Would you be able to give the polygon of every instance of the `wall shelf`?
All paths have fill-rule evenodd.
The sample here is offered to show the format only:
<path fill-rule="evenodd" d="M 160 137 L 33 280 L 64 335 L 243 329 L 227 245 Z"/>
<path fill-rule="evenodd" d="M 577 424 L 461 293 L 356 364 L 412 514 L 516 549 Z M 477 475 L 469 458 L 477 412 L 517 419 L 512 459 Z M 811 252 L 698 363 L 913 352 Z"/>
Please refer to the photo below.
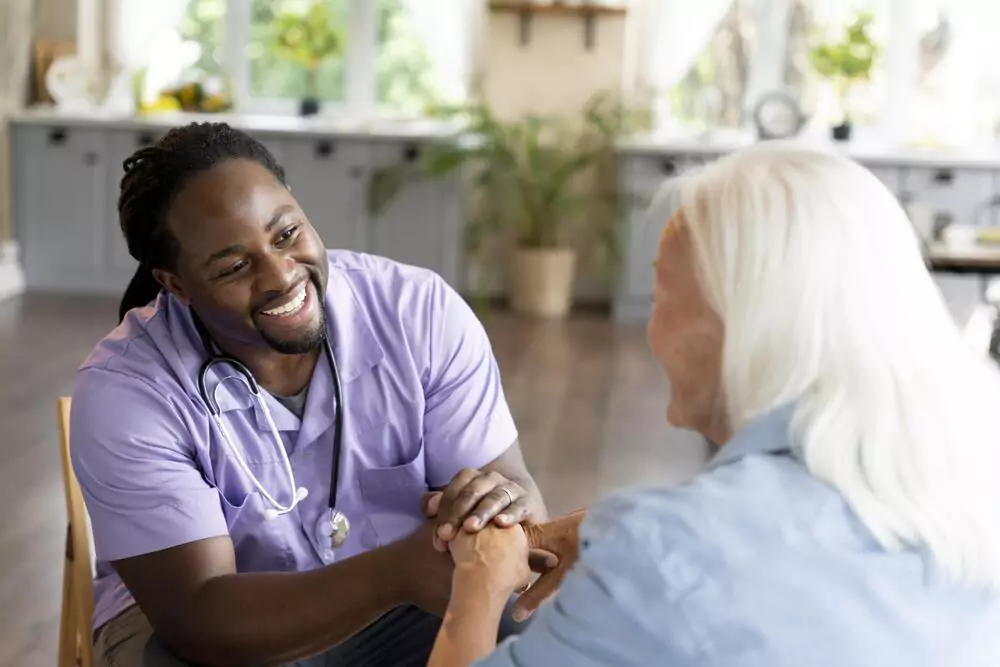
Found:
<path fill-rule="evenodd" d="M 589 3 L 578 3 L 552 2 L 546 3 L 510 0 L 493 0 L 489 6 L 493 13 L 517 13 L 520 20 L 520 43 L 523 47 L 530 43 L 532 20 L 535 15 L 578 17 L 583 21 L 584 31 L 584 45 L 588 51 L 593 49 L 595 38 L 595 22 L 598 17 L 607 16 L 624 16 L 628 10 L 624 6 Z"/>

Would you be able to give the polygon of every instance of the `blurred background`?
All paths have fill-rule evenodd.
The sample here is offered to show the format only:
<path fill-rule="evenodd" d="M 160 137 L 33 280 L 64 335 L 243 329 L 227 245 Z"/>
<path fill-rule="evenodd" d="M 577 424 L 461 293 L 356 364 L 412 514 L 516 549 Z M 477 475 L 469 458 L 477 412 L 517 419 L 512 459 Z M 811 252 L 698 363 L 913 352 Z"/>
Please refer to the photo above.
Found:
<path fill-rule="evenodd" d="M 702 465 L 708 453 L 701 438 L 666 425 L 667 384 L 645 346 L 644 329 L 652 292 L 652 261 L 661 227 L 674 204 L 669 179 L 751 142 L 795 136 L 847 154 L 875 173 L 905 206 L 942 294 L 971 343 L 985 352 L 994 352 L 991 278 L 1000 268 L 1000 64 L 1000 4 L 991 0 L 651 0 L 537 2 L 436 0 L 2 0 L 0 9 L 0 383 L 0 496 L 8 510 L 0 528 L 0 666 L 54 665 L 67 519 L 54 399 L 70 392 L 74 372 L 98 340 L 116 325 L 117 301 L 135 268 L 121 234 L 116 208 L 123 160 L 173 127 L 197 120 L 225 121 L 259 138 L 285 167 L 293 192 L 328 247 L 370 252 L 435 270 L 473 303 L 491 336 L 526 457 L 554 513 L 570 511 L 621 485 L 682 482 Z"/>

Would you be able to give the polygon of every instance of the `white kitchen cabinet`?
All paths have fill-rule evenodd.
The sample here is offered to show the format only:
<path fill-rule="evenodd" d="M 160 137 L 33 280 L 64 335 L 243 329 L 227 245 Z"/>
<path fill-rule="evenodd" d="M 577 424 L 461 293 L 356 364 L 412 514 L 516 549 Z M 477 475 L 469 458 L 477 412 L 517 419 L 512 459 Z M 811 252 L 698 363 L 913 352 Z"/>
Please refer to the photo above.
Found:
<path fill-rule="evenodd" d="M 327 248 L 337 248 L 364 251 L 367 245 L 365 206 L 365 181 L 367 172 L 368 148 L 366 143 L 358 140 L 321 137 L 305 138 L 284 138 L 281 147 L 283 164 L 291 191 Z"/>
<path fill-rule="evenodd" d="M 118 204 L 124 172 L 123 163 L 139 149 L 152 143 L 162 136 L 162 132 L 139 131 L 124 129 L 112 129 L 107 132 L 107 149 L 108 153 L 107 168 L 107 208 L 108 214 L 102 230 L 105 236 L 107 257 L 106 266 L 109 273 L 121 275 L 121 289 L 124 290 L 135 270 L 137 262 L 130 256 L 118 215 Z"/>
<path fill-rule="evenodd" d="M 622 253 L 617 293 L 613 307 L 613 318 L 618 321 L 635 321 L 644 319 L 650 313 L 654 272 L 653 265 L 663 227 L 679 206 L 678 192 L 670 185 L 670 179 L 682 174 L 685 170 L 703 163 L 703 158 L 696 155 L 669 154 L 657 156 L 634 156 L 621 161 L 623 183 L 621 188 L 628 198 L 623 233 L 620 238 Z"/>
<path fill-rule="evenodd" d="M 456 173 L 443 178 L 414 180 L 409 182 L 389 205 L 376 217 L 368 218 L 367 246 L 370 252 L 404 263 L 428 268 L 438 273 L 450 284 L 459 285 L 461 269 L 460 253 L 462 246 L 462 193 L 460 176 Z M 370 156 L 372 170 L 408 163 L 414 163 L 420 159 L 421 146 L 415 143 L 385 142 L 372 145 Z"/>
<path fill-rule="evenodd" d="M 903 190 L 912 201 L 927 206 L 938 215 L 947 215 L 953 222 L 961 224 L 991 224 L 993 220 L 993 213 L 987 205 L 995 193 L 994 173 L 986 169 L 920 166 L 906 169 Z M 983 210 L 982 217 L 978 214 Z"/>
<path fill-rule="evenodd" d="M 905 170 L 898 167 L 888 166 L 870 166 L 868 168 L 886 187 L 897 199 L 901 198 L 904 194 L 903 190 L 904 186 Z"/>
<path fill-rule="evenodd" d="M 106 256 L 105 235 L 96 229 L 107 220 L 106 193 L 107 169 L 106 135 L 102 129 L 54 126 L 25 127 L 14 135 L 12 162 L 15 173 L 13 181 L 15 228 L 21 243 L 21 256 L 27 285 L 42 289 L 88 290 L 100 282 Z"/>

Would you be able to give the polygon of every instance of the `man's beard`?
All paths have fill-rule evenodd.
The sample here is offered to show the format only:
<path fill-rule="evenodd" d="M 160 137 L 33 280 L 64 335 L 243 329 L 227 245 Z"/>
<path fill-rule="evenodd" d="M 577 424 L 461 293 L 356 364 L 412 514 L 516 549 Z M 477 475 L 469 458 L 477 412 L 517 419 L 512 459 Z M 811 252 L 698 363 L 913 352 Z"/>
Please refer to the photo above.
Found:
<path fill-rule="evenodd" d="M 313 286 L 318 301 L 319 321 L 316 327 L 295 340 L 281 340 L 270 337 L 262 328 L 255 326 L 261 337 L 268 346 L 280 353 L 290 355 L 306 354 L 316 349 L 322 344 L 326 334 L 326 328 L 323 292 L 320 288 L 318 278 L 314 275 L 310 275 L 310 281 Z"/>

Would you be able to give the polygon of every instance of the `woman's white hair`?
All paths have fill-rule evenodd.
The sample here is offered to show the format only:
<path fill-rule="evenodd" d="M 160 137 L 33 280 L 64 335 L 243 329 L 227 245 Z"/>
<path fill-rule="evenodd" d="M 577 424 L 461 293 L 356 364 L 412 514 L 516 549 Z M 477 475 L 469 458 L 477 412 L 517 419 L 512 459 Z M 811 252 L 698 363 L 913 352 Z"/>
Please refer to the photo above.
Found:
<path fill-rule="evenodd" d="M 794 403 L 793 436 L 811 473 L 838 489 L 880 543 L 890 549 L 911 546 L 928 551 L 946 577 L 959 581 L 1000 589 L 1000 373 L 984 353 L 974 350 L 964 337 L 925 266 L 916 232 L 896 199 L 870 171 L 834 152 L 791 142 L 764 142 L 730 154 L 678 180 L 681 210 L 688 225 L 704 291 L 726 327 L 721 379 L 729 418 L 735 430 L 767 410 Z"/>

